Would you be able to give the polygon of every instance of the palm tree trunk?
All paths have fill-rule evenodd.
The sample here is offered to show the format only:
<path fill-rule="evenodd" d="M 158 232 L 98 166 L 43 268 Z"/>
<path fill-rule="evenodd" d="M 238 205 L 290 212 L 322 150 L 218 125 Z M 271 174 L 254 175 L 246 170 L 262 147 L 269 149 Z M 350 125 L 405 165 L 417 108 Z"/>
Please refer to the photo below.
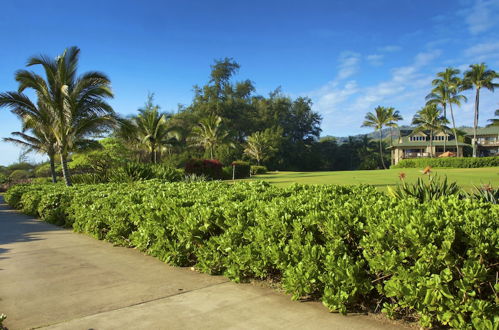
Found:
<path fill-rule="evenodd" d="M 478 87 L 476 90 L 475 106 L 474 119 L 474 126 L 473 137 L 474 135 L 473 142 L 473 157 L 477 157 L 477 131 L 479 116 L 479 94 L 480 90 Z"/>
<path fill-rule="evenodd" d="M 380 136 L 380 157 L 383 168 L 386 169 L 386 167 L 383 159 L 382 142 L 382 131 L 381 129 L 379 130 Z"/>
<path fill-rule="evenodd" d="M 390 146 L 393 146 L 393 136 L 392 127 L 390 127 Z"/>
<path fill-rule="evenodd" d="M 153 144 L 151 147 L 151 152 L 150 159 L 151 163 L 155 163 L 155 147 Z"/>
<path fill-rule="evenodd" d="M 66 186 L 71 186 L 72 184 L 68 167 L 66 158 L 62 153 L 61 155 L 61 159 L 62 171 Z"/>
<path fill-rule="evenodd" d="M 457 128 L 456 130 L 455 120 L 452 107 L 452 104 L 449 104 L 450 108 L 451 118 L 452 119 L 453 131 L 455 140 L 456 148 L 456 156 L 459 156 L 458 153 L 459 148 L 458 143 Z"/>
<path fill-rule="evenodd" d="M 429 149 L 430 158 L 434 157 L 433 156 L 433 130 L 430 130 L 430 137 L 429 148 L 430 150 Z"/>
<path fill-rule="evenodd" d="M 57 182 L 57 178 L 55 168 L 54 155 L 52 154 L 49 155 L 50 168 L 52 180 L 52 183 L 56 183 Z"/>

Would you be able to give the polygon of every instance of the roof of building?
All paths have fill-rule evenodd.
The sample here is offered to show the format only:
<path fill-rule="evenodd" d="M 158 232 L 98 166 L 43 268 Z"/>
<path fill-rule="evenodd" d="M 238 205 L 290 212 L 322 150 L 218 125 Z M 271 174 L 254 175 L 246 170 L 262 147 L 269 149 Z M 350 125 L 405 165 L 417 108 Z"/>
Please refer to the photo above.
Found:
<path fill-rule="evenodd" d="M 477 130 L 477 135 L 492 135 L 499 134 L 499 126 L 489 126 L 487 127 L 478 127 Z M 473 128 L 471 127 L 465 127 L 463 128 L 457 128 L 457 130 L 466 133 L 467 136 L 472 136 L 473 134 Z M 413 129 L 401 129 L 400 132 L 401 137 L 406 137 L 411 135 L 413 131 Z M 430 132 L 426 130 L 421 131 L 421 132 L 428 136 Z M 452 132 L 448 135 L 453 136 Z"/>
<path fill-rule="evenodd" d="M 404 141 L 400 143 L 394 142 L 393 147 L 425 147 L 429 146 L 429 141 Z M 455 147 L 456 143 L 453 139 L 452 141 L 446 141 L 445 145 L 443 141 L 433 141 L 432 145 L 436 147 L 443 147 L 445 146 L 449 148 Z M 462 142 L 458 142 L 458 146 L 469 146 L 471 145 Z"/>
<path fill-rule="evenodd" d="M 490 126 L 488 127 L 483 127 L 477 128 L 477 135 L 495 135 L 499 134 L 499 126 Z M 473 134 L 473 128 L 463 128 L 459 130 L 465 131 L 468 136 L 474 135 Z"/>

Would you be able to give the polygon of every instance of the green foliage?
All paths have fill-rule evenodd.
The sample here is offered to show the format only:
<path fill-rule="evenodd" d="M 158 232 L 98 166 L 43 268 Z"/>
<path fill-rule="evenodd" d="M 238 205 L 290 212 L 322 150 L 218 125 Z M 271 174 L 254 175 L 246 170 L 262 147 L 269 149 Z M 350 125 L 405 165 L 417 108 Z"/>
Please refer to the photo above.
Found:
<path fill-rule="evenodd" d="M 49 177 L 51 174 L 50 165 L 49 163 L 45 163 L 36 167 L 34 173 L 36 178 L 41 177 Z"/>
<path fill-rule="evenodd" d="M 251 175 L 264 174 L 266 174 L 268 171 L 266 167 L 265 166 L 251 165 L 250 172 L 251 170 Z"/>
<path fill-rule="evenodd" d="M 104 176 L 109 169 L 125 165 L 131 157 L 131 153 L 124 146 L 118 138 L 106 138 L 97 142 L 95 147 L 88 150 L 83 150 L 72 155 L 72 160 L 69 164 L 69 167 L 77 172 L 91 172 Z"/>
<path fill-rule="evenodd" d="M 235 165 L 235 178 L 237 179 L 246 178 L 250 176 L 250 169 L 251 167 L 249 162 L 239 160 L 237 161 L 232 162 L 231 167 Z M 232 172 L 230 177 L 231 179 L 232 177 Z"/>
<path fill-rule="evenodd" d="M 427 201 L 441 198 L 447 196 L 456 195 L 458 196 L 462 193 L 460 187 L 454 182 L 448 182 L 447 177 L 440 179 L 436 176 L 432 177 L 428 177 L 428 179 L 418 178 L 416 184 L 409 184 L 404 180 L 402 184 L 393 189 L 392 187 L 388 187 L 388 193 L 392 196 L 399 199 L 406 199 L 410 197 L 415 198 L 422 203 Z"/>
<path fill-rule="evenodd" d="M 494 189 L 491 185 L 485 184 L 487 185 L 483 185 L 480 187 L 474 186 L 474 190 L 475 191 L 470 194 L 468 194 L 469 197 L 474 198 L 481 201 L 495 204 L 499 204 L 499 188 Z"/>
<path fill-rule="evenodd" d="M 4 327 L 3 322 L 7 317 L 6 315 L 2 313 L 1 315 L 0 313 L 0 330 L 3 330 L 8 328 Z"/>
<path fill-rule="evenodd" d="M 31 173 L 29 171 L 20 169 L 16 169 L 10 173 L 9 178 L 10 181 L 19 181 L 27 179 L 31 177 Z"/>
<path fill-rule="evenodd" d="M 219 180 L 224 178 L 223 164 L 220 161 L 212 159 L 190 159 L 185 166 L 185 173 L 190 175 L 191 174 L 202 175 L 210 179 Z"/>
<path fill-rule="evenodd" d="M 402 160 L 396 165 L 391 166 L 391 168 L 423 168 L 427 166 L 436 167 L 463 168 L 468 168 L 491 167 L 499 166 L 499 155 L 494 157 L 460 157 L 438 158 L 424 158 L 406 159 Z"/>
<path fill-rule="evenodd" d="M 71 227 L 77 231 L 124 246 L 132 246 L 173 265 L 192 266 L 209 274 L 222 274 L 237 282 L 255 278 L 277 280 L 294 299 L 305 298 L 319 299 L 332 311 L 344 312 L 364 306 L 382 305 L 384 313 L 394 317 L 415 313 L 424 327 L 443 325 L 463 329 L 474 327 L 486 329 L 497 327 L 498 319 L 496 274 L 498 270 L 499 205 L 451 196 L 428 200 L 423 203 L 414 198 L 394 199 L 367 186 L 310 186 L 296 185 L 286 188 L 280 188 L 261 182 L 226 184 L 222 182 L 162 183 L 156 179 L 132 183 L 65 186 L 61 185 L 18 185 L 9 190 L 5 197 L 10 205 L 37 214 L 45 220 Z"/>
<path fill-rule="evenodd" d="M 3 184 L 8 182 L 8 176 L 6 174 L 2 173 L 0 173 L 0 184 Z"/>

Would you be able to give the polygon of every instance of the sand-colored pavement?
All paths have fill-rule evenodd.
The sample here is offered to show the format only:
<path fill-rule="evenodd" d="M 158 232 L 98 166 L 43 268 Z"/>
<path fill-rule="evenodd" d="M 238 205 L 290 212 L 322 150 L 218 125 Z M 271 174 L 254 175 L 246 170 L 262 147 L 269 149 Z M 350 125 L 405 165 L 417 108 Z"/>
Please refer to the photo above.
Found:
<path fill-rule="evenodd" d="M 235 284 L 222 277 L 205 275 L 183 268 L 171 267 L 134 249 L 119 247 L 42 222 L 9 209 L 0 196 L 0 313 L 8 315 L 4 324 L 11 330 L 37 328 L 64 329 L 392 329 L 399 328 L 389 323 L 378 321 L 366 315 L 353 315 L 345 316 L 329 313 L 319 302 L 303 303 L 291 301 L 289 297 L 269 289 L 248 284 Z"/>

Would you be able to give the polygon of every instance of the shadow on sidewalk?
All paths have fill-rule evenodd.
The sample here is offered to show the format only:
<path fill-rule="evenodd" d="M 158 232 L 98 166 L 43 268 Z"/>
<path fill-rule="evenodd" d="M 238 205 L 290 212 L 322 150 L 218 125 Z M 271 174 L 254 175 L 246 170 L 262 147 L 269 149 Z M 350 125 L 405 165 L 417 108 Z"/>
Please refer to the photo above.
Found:
<path fill-rule="evenodd" d="M 7 253 L 10 249 L 6 245 L 14 243 L 36 241 L 44 239 L 39 237 L 38 233 L 58 230 L 58 227 L 39 221 L 32 217 L 21 214 L 8 206 L 4 200 L 3 196 L 0 196 L 0 255 Z M 0 260 L 6 258 L 0 256 Z"/>

